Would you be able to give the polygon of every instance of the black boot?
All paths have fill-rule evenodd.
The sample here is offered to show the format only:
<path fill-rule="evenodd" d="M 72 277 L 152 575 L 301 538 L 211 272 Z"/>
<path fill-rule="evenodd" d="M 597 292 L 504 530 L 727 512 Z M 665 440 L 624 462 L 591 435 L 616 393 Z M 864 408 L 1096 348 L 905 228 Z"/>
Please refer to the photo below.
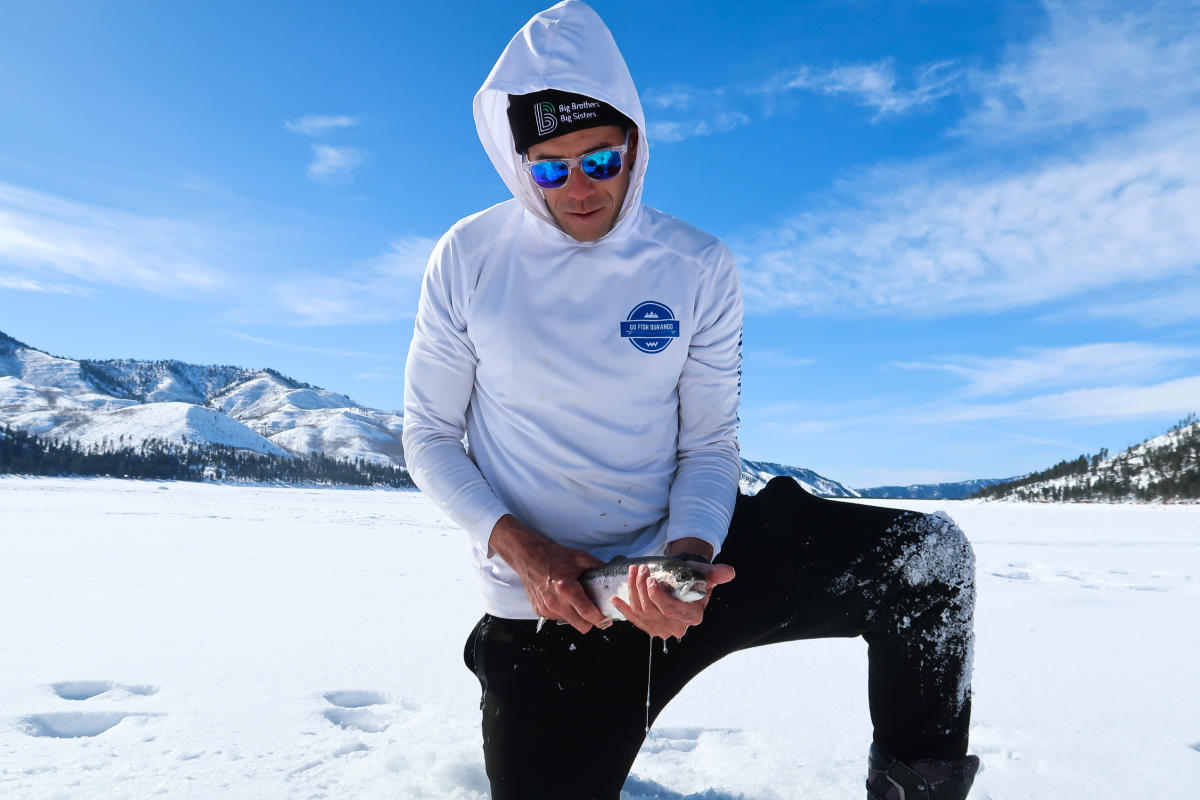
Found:
<path fill-rule="evenodd" d="M 978 757 L 969 756 L 957 761 L 917 759 L 907 764 L 889 756 L 872 744 L 869 754 L 869 768 L 866 786 L 868 790 L 868 800 L 964 800 L 967 796 L 980 765 Z"/>

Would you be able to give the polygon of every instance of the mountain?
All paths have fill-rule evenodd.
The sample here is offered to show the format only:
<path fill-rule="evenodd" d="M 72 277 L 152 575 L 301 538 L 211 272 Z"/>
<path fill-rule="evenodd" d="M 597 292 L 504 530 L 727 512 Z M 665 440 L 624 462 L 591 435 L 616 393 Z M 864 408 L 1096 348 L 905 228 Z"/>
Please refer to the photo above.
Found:
<path fill-rule="evenodd" d="M 294 380 L 272 369 L 249 369 L 225 365 L 195 365 L 173 360 L 145 361 L 122 359 L 97 360 L 60 358 L 32 347 L 0 332 L 0 425 L 6 424 L 47 440 L 76 443 L 83 448 L 106 450 L 140 446 L 148 442 L 189 445 L 217 445 L 269 456 L 321 454 L 336 459 L 367 462 L 381 466 L 403 467 L 402 415 L 361 406 L 347 396 Z M 741 488 L 753 495 L 773 476 L 795 477 L 808 491 L 821 496 L 856 497 L 859 493 L 808 469 L 742 459 Z"/>
<path fill-rule="evenodd" d="M 174 443 L 217 444 L 268 455 L 305 455 L 316 452 L 334 458 L 403 468 L 402 415 L 359 406 L 349 397 L 294 380 L 272 369 L 250 369 L 221 365 L 200 366 L 172 360 L 78 360 L 55 357 L 0 332 L 0 421 L 37 435 L 104 449 L 156 440 Z"/>
<path fill-rule="evenodd" d="M 1147 501 L 1200 501 L 1200 422 L 1195 415 L 1190 415 L 1167 432 L 1128 449 L 1110 458 L 1106 449 L 1092 456 L 1085 455 L 1013 481 L 984 488 L 979 492 L 978 497 L 1032 501 L 1093 501 L 1110 502 Z"/>
<path fill-rule="evenodd" d="M 959 482 L 928 484 L 917 484 L 906 486 L 881 486 L 862 489 L 858 490 L 861 497 L 870 498 L 917 499 L 962 499 L 970 497 L 986 487 L 1015 480 L 1012 477 L 1002 479 L 977 479 Z"/>
<path fill-rule="evenodd" d="M 859 497 L 859 493 L 836 481 L 824 477 L 809 469 L 788 466 L 772 462 L 758 461 L 751 461 L 743 458 L 740 485 L 741 491 L 746 494 L 756 494 L 774 476 L 787 476 L 795 478 L 807 491 L 818 496 L 831 497 Z"/>

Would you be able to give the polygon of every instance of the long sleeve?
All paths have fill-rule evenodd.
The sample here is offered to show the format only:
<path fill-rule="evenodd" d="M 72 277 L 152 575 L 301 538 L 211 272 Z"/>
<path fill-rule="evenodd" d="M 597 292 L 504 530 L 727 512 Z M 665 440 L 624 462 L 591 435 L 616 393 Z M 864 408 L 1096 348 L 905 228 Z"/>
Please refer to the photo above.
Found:
<path fill-rule="evenodd" d="M 457 259 L 450 232 L 439 241 L 430 258 L 423 281 L 413 337 L 406 362 L 403 441 L 406 464 L 414 481 L 454 522 L 464 528 L 481 553 L 486 553 L 488 540 L 495 521 L 508 512 L 464 449 L 466 416 L 474 386 L 477 356 L 467 331 L 465 310 L 472 287 Z"/>
<path fill-rule="evenodd" d="M 732 254 L 721 244 L 716 268 L 698 296 L 697 324 L 679 382 L 679 415 L 678 468 L 670 493 L 667 541 L 693 536 L 705 540 L 719 552 L 731 521 L 740 471 L 740 453 L 737 436 L 741 380 L 741 358 L 743 310 L 736 266 Z"/>

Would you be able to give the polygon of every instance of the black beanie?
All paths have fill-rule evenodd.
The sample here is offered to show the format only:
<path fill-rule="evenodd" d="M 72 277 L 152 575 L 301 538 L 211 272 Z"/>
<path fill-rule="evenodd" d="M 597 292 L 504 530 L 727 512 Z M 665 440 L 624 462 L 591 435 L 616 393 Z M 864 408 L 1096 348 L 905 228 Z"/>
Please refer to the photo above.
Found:
<path fill-rule="evenodd" d="M 509 105 L 507 111 L 516 151 L 523 154 L 532 146 L 542 141 L 583 129 L 609 125 L 617 125 L 627 130 L 635 125 L 631 120 L 611 105 L 583 95 L 552 89 L 521 95 L 509 95 Z"/>

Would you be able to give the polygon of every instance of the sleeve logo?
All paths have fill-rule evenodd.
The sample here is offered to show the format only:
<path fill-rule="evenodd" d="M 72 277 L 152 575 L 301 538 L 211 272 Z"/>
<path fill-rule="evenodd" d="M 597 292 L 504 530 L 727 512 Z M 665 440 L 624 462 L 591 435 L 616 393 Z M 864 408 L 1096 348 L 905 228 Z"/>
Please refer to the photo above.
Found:
<path fill-rule="evenodd" d="M 670 309 L 664 304 L 653 301 L 644 301 L 635 306 L 626 319 L 620 322 L 620 334 L 622 338 L 627 338 L 635 348 L 644 353 L 657 353 L 665 350 L 672 340 L 679 337 L 680 324 Z"/>

